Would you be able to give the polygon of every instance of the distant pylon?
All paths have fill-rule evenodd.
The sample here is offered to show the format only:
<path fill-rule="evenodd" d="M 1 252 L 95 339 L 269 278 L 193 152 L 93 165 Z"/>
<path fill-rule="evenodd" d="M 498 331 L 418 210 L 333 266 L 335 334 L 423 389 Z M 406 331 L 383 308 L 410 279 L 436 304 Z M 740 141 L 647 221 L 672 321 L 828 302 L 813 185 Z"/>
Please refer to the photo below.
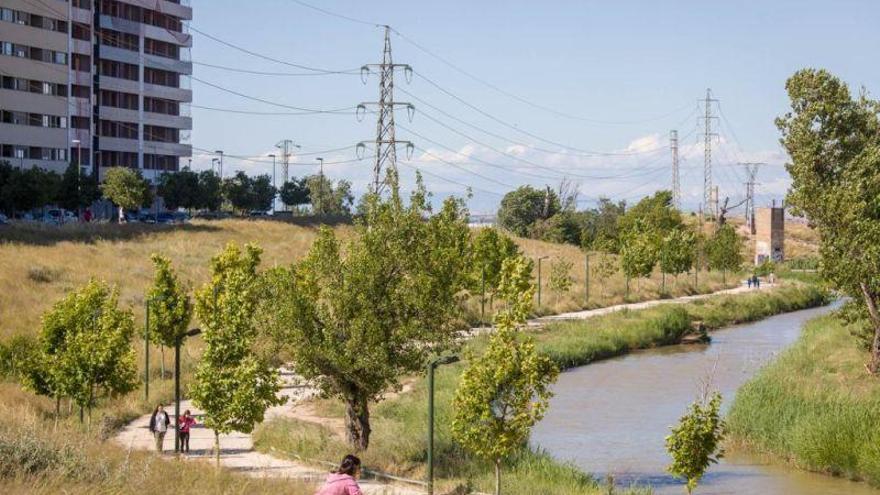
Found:
<path fill-rule="evenodd" d="M 294 148 L 298 148 L 301 147 L 289 139 L 284 139 L 276 144 L 276 148 L 280 149 L 282 154 L 282 186 L 289 181 L 289 171 L 290 159 Z M 284 205 L 285 212 L 287 209 L 287 205 Z"/>
<path fill-rule="evenodd" d="M 672 154 L 672 196 L 673 206 L 677 209 L 681 210 L 681 196 L 680 183 L 678 135 L 678 130 L 670 130 L 670 146 Z"/>
<path fill-rule="evenodd" d="M 391 28 L 386 25 L 385 29 L 383 58 L 381 64 L 366 64 L 361 69 L 362 79 L 366 84 L 366 75 L 373 70 L 378 71 L 380 78 L 380 94 L 378 102 L 365 102 L 358 105 L 358 116 L 365 114 L 367 105 L 375 105 L 377 109 L 377 130 L 374 144 L 375 148 L 372 192 L 380 195 L 386 183 L 383 172 L 387 175 L 389 170 L 396 173 L 397 144 L 406 144 L 408 156 L 414 148 L 412 143 L 408 141 L 397 140 L 395 136 L 395 129 L 394 110 L 395 106 L 405 106 L 411 119 L 414 112 L 414 106 L 410 103 L 394 101 L 393 93 L 395 69 L 403 69 L 407 80 L 411 80 L 412 68 L 407 64 L 394 64 L 392 58 L 392 52 L 390 36 Z M 365 143 L 361 141 L 358 145 L 359 154 L 365 147 Z"/>
<path fill-rule="evenodd" d="M 747 174 L 746 191 L 746 220 L 752 235 L 756 234 L 756 228 L 754 216 L 755 202 L 754 193 L 755 189 L 757 172 L 759 167 L 767 164 L 760 162 L 741 162 L 740 165 L 743 165 L 746 169 Z"/>
<path fill-rule="evenodd" d="M 704 130 L 703 134 L 704 140 L 704 195 L 703 202 L 709 212 L 717 216 L 718 212 L 718 206 L 717 201 L 713 201 L 712 166 L 712 152 L 711 148 L 712 142 L 712 138 L 718 135 L 712 131 L 712 120 L 719 118 L 713 115 L 712 110 L 712 103 L 719 101 L 711 97 L 711 89 L 706 89 L 706 98 L 702 100 L 704 107 Z"/>

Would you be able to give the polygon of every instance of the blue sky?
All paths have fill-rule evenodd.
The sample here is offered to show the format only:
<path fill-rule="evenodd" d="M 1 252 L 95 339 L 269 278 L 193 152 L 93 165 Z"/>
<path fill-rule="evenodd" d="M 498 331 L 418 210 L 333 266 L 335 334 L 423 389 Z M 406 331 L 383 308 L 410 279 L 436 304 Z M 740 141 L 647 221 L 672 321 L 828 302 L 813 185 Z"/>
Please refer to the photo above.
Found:
<path fill-rule="evenodd" d="M 516 185 L 555 186 L 564 175 L 579 183 L 584 207 L 599 195 L 632 201 L 670 184 L 669 130 L 677 129 L 681 138 L 684 206 L 694 208 L 701 200 L 703 149 L 699 137 L 697 101 L 709 87 L 718 99 L 713 180 L 734 203 L 743 196 L 745 175 L 736 161 L 768 161 L 759 174 L 758 203 L 782 197 L 788 184 L 773 119 L 786 110 L 785 79 L 800 67 L 823 67 L 852 85 L 880 93 L 880 29 L 880 1 L 814 1 L 662 2 L 650 1 L 336 1 L 307 0 L 310 4 L 356 19 L 391 25 L 403 35 L 392 34 L 394 62 L 410 64 L 421 75 L 485 113 L 479 114 L 417 76 L 408 84 L 400 73 L 395 99 L 416 104 L 414 121 L 399 111 L 397 138 L 411 140 L 419 147 L 412 160 L 399 167 L 406 186 L 412 183 L 414 166 L 423 170 L 428 187 L 438 197 L 465 193 L 462 184 L 473 186 L 472 211 L 493 212 L 502 194 Z M 381 61 L 382 29 L 321 13 L 292 0 L 192 0 L 195 29 L 261 54 L 296 64 L 334 70 L 346 70 Z M 245 99 L 193 80 L 193 146 L 247 157 L 258 162 L 227 159 L 225 172 L 240 169 L 252 174 L 271 173 L 273 145 L 286 137 L 303 146 L 290 173 L 297 176 L 316 171 L 315 153 L 347 147 L 375 138 L 375 116 L 369 115 L 361 122 L 350 114 L 292 115 L 249 115 L 202 109 L 206 107 L 262 112 L 290 112 L 285 108 Z M 194 78 L 245 94 L 289 106 L 319 109 L 351 107 L 378 98 L 378 78 L 370 77 L 366 85 L 354 74 L 274 76 L 239 73 L 200 65 L 209 64 L 263 72 L 304 73 L 301 69 L 248 55 L 194 32 Z M 358 193 L 365 191 L 373 167 L 368 155 L 364 160 L 325 166 L 328 176 L 352 180 Z M 327 163 L 356 159 L 354 147 L 322 154 Z M 210 168 L 211 154 L 194 151 L 193 168 Z M 453 69 L 419 47 L 448 60 L 474 78 Z M 618 153 L 591 157 L 582 151 Z"/>

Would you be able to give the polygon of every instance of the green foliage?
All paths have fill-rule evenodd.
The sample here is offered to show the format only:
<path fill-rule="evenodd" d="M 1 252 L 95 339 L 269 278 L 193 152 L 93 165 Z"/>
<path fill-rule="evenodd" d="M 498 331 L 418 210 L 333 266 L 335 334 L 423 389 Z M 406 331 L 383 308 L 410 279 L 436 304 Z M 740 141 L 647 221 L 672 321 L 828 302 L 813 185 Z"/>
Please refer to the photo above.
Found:
<path fill-rule="evenodd" d="M 191 210 L 199 207 L 199 174 L 186 167 L 179 171 L 174 173 L 166 173 L 161 175 L 159 180 L 158 193 L 164 200 L 166 207 L 172 210 L 176 210 L 180 208 Z"/>
<path fill-rule="evenodd" d="M 650 277 L 658 258 L 659 244 L 657 236 L 653 231 L 648 230 L 643 232 L 637 231 L 628 232 L 622 239 L 620 251 L 620 267 L 624 274 L 629 278 Z"/>
<path fill-rule="evenodd" d="M 150 312 L 150 339 L 156 344 L 168 347 L 173 347 L 179 339 L 183 338 L 192 317 L 192 304 L 188 294 L 188 289 L 179 280 L 171 265 L 170 259 L 154 253 L 151 257 L 155 270 L 153 284 L 147 294 L 148 307 Z"/>
<path fill-rule="evenodd" d="M 219 210 L 222 202 L 221 183 L 220 177 L 213 170 L 205 170 L 198 173 L 198 188 L 194 207 L 200 209 L 206 209 L 210 211 L 215 211 Z"/>
<path fill-rule="evenodd" d="M 769 275 L 777 270 L 776 263 L 769 259 L 765 259 L 762 263 L 755 268 L 755 274 L 759 276 L 764 277 Z"/>
<path fill-rule="evenodd" d="M 618 219 L 618 227 L 622 237 L 634 233 L 643 233 L 651 231 L 658 233 L 658 239 L 662 239 L 672 231 L 682 227 L 682 220 L 680 212 L 672 206 L 672 193 L 667 190 L 663 190 L 641 200 Z"/>
<path fill-rule="evenodd" d="M 535 221 L 548 219 L 560 211 L 560 202 L 557 194 L 548 187 L 545 191 L 526 185 L 508 193 L 503 197 L 497 215 L 498 222 L 501 227 L 520 236 L 527 236 Z"/>
<path fill-rule="evenodd" d="M 794 212 L 806 215 L 821 234 L 820 254 L 822 259 L 821 270 L 824 277 L 844 293 L 865 306 L 875 333 L 870 369 L 874 372 L 880 370 L 880 298 L 880 202 L 880 117 L 880 103 L 867 97 L 865 91 L 857 98 L 853 98 L 845 83 L 824 70 L 806 69 L 796 72 L 785 84 L 791 101 L 791 110 L 776 120 L 782 135 L 782 142 L 791 158 L 786 167 L 793 180 L 787 199 Z"/>
<path fill-rule="evenodd" d="M 573 282 L 571 275 L 571 270 L 573 266 L 573 262 L 562 259 L 552 263 L 550 272 L 549 285 L 550 289 L 558 294 L 567 292 L 571 289 Z"/>
<path fill-rule="evenodd" d="M 591 263 L 591 270 L 593 278 L 599 281 L 603 296 L 605 295 L 605 292 L 608 285 L 606 282 L 611 277 L 618 271 L 619 265 L 615 255 L 602 251 L 595 256 L 595 261 Z"/>
<path fill-rule="evenodd" d="M 280 388 L 277 370 L 266 360 L 255 353 L 253 347 L 257 337 L 255 314 L 258 308 L 260 290 L 257 270 L 260 260 L 260 249 L 252 245 L 246 245 L 244 251 L 231 242 L 226 248 L 211 260 L 212 279 L 196 293 L 196 313 L 202 325 L 205 348 L 197 368 L 190 394 L 195 404 L 206 412 L 205 425 L 215 431 L 215 447 L 218 434 L 232 431 L 251 432 L 255 424 L 262 421 L 267 408 L 284 402 L 276 395 Z"/>
<path fill-rule="evenodd" d="M 626 205 L 624 201 L 615 203 L 607 198 L 599 198 L 598 208 L 581 212 L 585 217 L 583 230 L 581 236 L 581 244 L 584 248 L 618 254 L 620 241 L 619 236 L 618 220 L 625 213 Z"/>
<path fill-rule="evenodd" d="M 0 342 L 0 377 L 5 377 L 17 380 L 26 381 L 30 370 L 32 369 L 38 356 L 38 344 L 32 336 L 17 335 L 4 342 Z"/>
<path fill-rule="evenodd" d="M 25 211 L 54 202 L 58 199 L 61 188 L 61 179 L 58 174 L 36 167 L 25 169 L 14 167 L 7 161 L 1 161 L 0 166 L 0 210 L 4 211 L 12 217 L 16 211 Z"/>
<path fill-rule="evenodd" d="M 265 325 L 270 333 L 283 340 L 298 372 L 329 396 L 339 398 L 347 405 L 346 423 L 349 442 L 355 449 L 368 448 L 370 434 L 369 403 L 380 399 L 387 390 L 400 387 L 400 376 L 421 370 L 429 356 L 455 345 L 459 319 L 461 291 L 467 283 L 470 273 L 469 247 L 470 235 L 466 222 L 467 215 L 459 201 L 448 198 L 440 212 L 425 218 L 430 212 L 425 191 L 420 186 L 406 207 L 395 192 L 387 202 L 373 196 L 367 199 L 366 216 L 345 249 L 330 228 L 322 228 L 307 256 L 294 266 L 272 270 L 267 274 L 267 288 L 273 296 L 266 298 Z"/>
<path fill-rule="evenodd" d="M 95 178 L 89 175 L 83 175 L 78 167 L 75 163 L 71 163 L 66 169 L 62 177 L 59 186 L 57 201 L 60 207 L 73 211 L 90 205 L 95 201 L 100 198 L 101 194 L 99 187 Z"/>
<path fill-rule="evenodd" d="M 34 392 L 56 398 L 69 397 L 78 405 L 91 411 L 100 395 L 117 396 L 133 390 L 137 383 L 135 357 L 131 344 L 134 328 L 133 317 L 130 311 L 118 309 L 118 293 L 104 283 L 92 280 L 88 284 L 73 292 L 57 303 L 44 315 L 39 345 L 39 352 L 33 359 L 26 383 Z"/>
<path fill-rule="evenodd" d="M 675 228 L 668 233 L 662 240 L 659 253 L 659 264 L 661 272 L 676 275 L 686 272 L 694 265 L 696 254 L 695 248 L 696 242 L 695 234 L 691 231 L 681 228 Z"/>
<path fill-rule="evenodd" d="M 322 214 L 341 215 L 349 215 L 354 201 L 354 197 L 351 191 L 351 184 L 348 180 L 341 179 L 335 182 L 326 176 L 318 175 L 311 175 L 303 179 L 308 190 L 313 212 Z"/>
<path fill-rule="evenodd" d="M 242 171 L 237 171 L 233 177 L 223 179 L 222 186 L 223 195 L 233 208 L 241 213 L 252 211 L 259 211 L 264 212 L 270 210 L 276 192 L 271 183 L 271 177 L 265 174 L 254 177 L 250 177 Z"/>
<path fill-rule="evenodd" d="M 279 192 L 281 201 L 288 207 L 296 207 L 300 205 L 311 203 L 310 191 L 307 183 L 306 178 L 299 179 L 293 178 L 282 185 Z"/>
<path fill-rule="evenodd" d="M 742 238 L 737 234 L 735 228 L 729 224 L 725 224 L 719 228 L 711 238 L 706 242 L 705 251 L 710 269 L 726 271 L 735 271 L 740 269 L 743 263 L 743 256 L 742 252 L 743 242 Z"/>
<path fill-rule="evenodd" d="M 720 415 L 721 393 L 715 392 L 709 397 L 704 397 L 690 405 L 687 413 L 680 418 L 678 425 L 671 428 L 672 432 L 666 439 L 666 448 L 672 458 L 672 463 L 667 469 L 672 475 L 687 479 L 687 494 L 691 494 L 709 467 L 723 457 L 723 451 L 719 446 L 725 435 L 725 424 Z"/>
<path fill-rule="evenodd" d="M 534 294 L 534 288 L 530 285 L 523 287 L 530 279 L 525 276 L 526 260 L 520 258 L 505 260 L 504 267 L 505 291 L 511 299 L 509 307 L 496 315 L 496 330 L 490 337 L 485 352 L 480 356 L 468 355 L 469 364 L 463 373 L 453 403 L 455 414 L 452 424 L 452 437 L 469 452 L 496 464 L 496 494 L 500 492 L 500 469 L 502 460 L 509 457 L 524 445 L 531 429 L 543 416 L 552 395 L 550 387 L 560 372 L 551 360 L 536 351 L 534 339 L 528 336 L 520 336 L 516 329 L 525 322 Z"/>
<path fill-rule="evenodd" d="M 137 170 L 123 167 L 114 167 L 107 170 L 104 182 L 100 187 L 105 197 L 122 209 L 134 210 L 147 205 L 151 202 L 152 198 L 149 185 Z"/>
<path fill-rule="evenodd" d="M 473 236 L 472 245 L 473 267 L 472 286 L 475 290 L 479 290 L 484 279 L 487 292 L 494 292 L 498 289 L 501 277 L 501 270 L 504 260 L 519 255 L 519 248 L 513 240 L 495 228 L 482 228 Z"/>

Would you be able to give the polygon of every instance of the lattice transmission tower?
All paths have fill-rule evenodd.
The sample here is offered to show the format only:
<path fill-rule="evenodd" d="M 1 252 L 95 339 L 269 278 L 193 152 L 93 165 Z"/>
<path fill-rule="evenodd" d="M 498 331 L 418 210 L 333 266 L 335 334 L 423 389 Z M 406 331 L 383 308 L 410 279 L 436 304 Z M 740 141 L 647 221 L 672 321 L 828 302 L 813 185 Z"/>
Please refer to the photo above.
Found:
<path fill-rule="evenodd" d="M 699 100 L 703 103 L 704 109 L 704 130 L 703 134 L 704 142 L 704 178 L 703 203 L 710 214 L 718 216 L 718 206 L 717 199 L 713 194 L 712 171 L 712 139 L 718 135 L 712 131 L 712 121 L 719 117 L 713 115 L 712 104 L 719 100 L 711 98 L 711 89 L 707 89 L 705 99 Z"/>
<path fill-rule="evenodd" d="M 749 226 L 750 232 L 753 236 L 756 232 L 756 228 L 754 215 L 755 203 L 755 189 L 757 172 L 759 167 L 767 164 L 762 162 L 743 162 L 739 163 L 746 168 L 747 175 L 746 190 L 746 221 Z"/>
<path fill-rule="evenodd" d="M 289 139 L 283 139 L 275 145 L 281 151 L 282 163 L 282 185 L 287 183 L 289 179 L 289 173 L 290 159 L 295 148 L 299 148 L 301 147 Z M 286 203 L 283 207 L 286 212 L 288 208 Z"/>
<path fill-rule="evenodd" d="M 372 142 L 375 148 L 372 193 L 381 194 L 387 182 L 386 178 L 389 171 L 396 175 L 397 167 L 397 144 L 403 144 L 407 145 L 407 154 L 411 156 L 414 146 L 410 141 L 398 140 L 395 134 L 395 120 L 394 111 L 396 106 L 402 106 L 406 108 L 411 120 L 415 109 L 412 103 L 395 101 L 393 95 L 395 71 L 403 70 L 407 81 L 411 80 L 412 70 L 410 64 L 393 64 L 391 42 L 390 37 L 391 27 L 386 25 L 384 29 L 384 45 L 382 63 L 364 65 L 361 69 L 362 80 L 366 84 L 366 76 L 370 73 L 375 71 L 379 74 L 380 82 L 380 89 L 379 100 L 375 102 L 364 102 L 358 105 L 358 117 L 364 115 L 368 106 L 376 106 L 377 120 L 376 139 Z M 358 144 L 358 154 L 362 154 L 366 146 L 366 142 L 362 142 Z"/>
<path fill-rule="evenodd" d="M 672 156 L 672 194 L 673 204 L 676 209 L 681 209 L 680 169 L 679 166 L 679 151 L 678 130 L 670 130 L 670 145 Z"/>

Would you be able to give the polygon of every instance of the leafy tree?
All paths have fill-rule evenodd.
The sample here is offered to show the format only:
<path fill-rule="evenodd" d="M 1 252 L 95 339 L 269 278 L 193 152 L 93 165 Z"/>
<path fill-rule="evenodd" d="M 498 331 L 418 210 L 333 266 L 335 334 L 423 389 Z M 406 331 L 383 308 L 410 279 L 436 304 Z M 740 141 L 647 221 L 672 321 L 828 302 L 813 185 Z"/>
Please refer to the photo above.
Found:
<path fill-rule="evenodd" d="M 277 370 L 266 359 L 253 351 L 258 329 L 255 318 L 260 292 L 257 270 L 260 260 L 260 248 L 246 244 L 244 252 L 231 242 L 223 251 L 211 259 L 212 278 L 196 294 L 196 313 L 202 326 L 205 348 L 195 373 L 194 382 L 190 391 L 194 403 L 206 412 L 205 426 L 214 430 L 216 463 L 219 467 L 219 434 L 234 431 L 250 433 L 256 424 L 263 420 L 266 409 L 284 402 L 277 394 L 280 389 Z"/>
<path fill-rule="evenodd" d="M 384 201 L 372 194 L 367 200 L 366 217 L 357 224 L 355 235 L 344 248 L 331 229 L 322 228 L 305 259 L 290 267 L 270 271 L 266 281 L 271 295 L 265 298 L 267 308 L 259 312 L 267 316 L 265 324 L 269 332 L 283 339 L 297 371 L 328 395 L 344 402 L 347 439 L 354 449 L 367 450 L 371 431 L 369 404 L 379 400 L 390 389 L 400 388 L 400 376 L 421 370 L 429 356 L 455 345 L 461 306 L 461 292 L 469 278 L 469 230 L 466 223 L 467 215 L 460 202 L 451 198 L 445 201 L 442 210 L 425 218 L 430 212 L 425 191 L 421 185 L 413 195 L 408 207 L 401 202 L 395 184 L 390 198 Z"/>
<path fill-rule="evenodd" d="M 659 244 L 657 240 L 657 235 L 652 231 L 645 232 L 630 232 L 624 236 L 620 251 L 620 268 L 627 277 L 627 292 L 629 287 L 629 280 L 633 278 L 646 277 L 650 276 L 656 263 L 658 258 Z"/>
<path fill-rule="evenodd" d="M 164 198 L 163 199 L 167 207 L 172 210 L 183 208 L 190 210 L 197 207 L 199 198 L 199 174 L 186 167 L 179 171 L 179 172 L 161 175 L 157 193 Z"/>
<path fill-rule="evenodd" d="M 251 209 L 263 212 L 272 210 L 273 201 L 277 193 L 276 189 L 272 185 L 270 176 L 263 174 L 251 179 L 251 188 L 252 202 Z"/>
<path fill-rule="evenodd" d="M 245 213 L 251 209 L 253 204 L 251 179 L 244 171 L 237 171 L 233 177 L 223 179 L 222 184 L 222 193 L 225 200 L 236 210 L 241 214 Z"/>
<path fill-rule="evenodd" d="M 666 437 L 666 448 L 673 460 L 667 470 L 676 477 L 681 477 L 687 479 L 686 492 L 691 494 L 709 467 L 724 456 L 720 444 L 725 434 L 725 425 L 720 415 L 721 395 L 716 392 L 710 398 L 704 397 L 690 405 L 687 413 L 681 417 L 677 426 L 673 427 L 670 435 Z"/>
<path fill-rule="evenodd" d="M 730 224 L 725 224 L 717 230 L 713 236 L 706 243 L 705 249 L 710 269 L 721 270 L 724 278 L 726 278 L 726 272 L 738 270 L 742 265 L 743 261 L 742 248 L 743 241 Z"/>
<path fill-rule="evenodd" d="M 549 281 L 549 288 L 556 294 L 557 302 L 560 294 L 568 292 L 571 288 L 573 284 L 571 276 L 571 270 L 573 266 L 573 262 L 563 259 L 561 259 L 552 263 Z"/>
<path fill-rule="evenodd" d="M 105 197 L 118 206 L 119 210 L 119 223 L 125 223 L 124 209 L 137 209 L 150 203 L 152 199 L 150 187 L 146 180 L 141 176 L 140 172 L 133 169 L 122 167 L 113 167 L 108 170 L 101 188 Z"/>
<path fill-rule="evenodd" d="M 670 231 L 662 240 L 659 253 L 659 264 L 661 272 L 663 275 L 663 288 L 665 291 L 665 274 L 673 274 L 676 278 L 680 274 L 688 271 L 694 264 L 696 254 L 695 249 L 696 240 L 694 233 L 683 228 L 677 228 Z"/>
<path fill-rule="evenodd" d="M 683 222 L 680 213 L 672 204 L 672 193 L 667 190 L 657 192 L 653 195 L 644 198 L 628 210 L 618 219 L 618 227 L 623 236 L 632 233 L 641 233 L 650 230 L 659 233 L 658 240 L 665 236 L 673 230 L 681 228 Z"/>
<path fill-rule="evenodd" d="M 873 331 L 869 369 L 875 375 L 880 369 L 880 252 L 880 210 L 877 203 L 880 192 L 880 104 L 863 93 L 854 99 L 845 83 L 824 70 L 805 69 L 795 73 L 785 84 L 791 103 L 791 110 L 777 120 L 777 125 L 782 133 L 782 142 L 791 158 L 786 167 L 793 180 L 786 201 L 795 214 L 805 215 L 821 234 L 820 254 L 822 259 L 820 269 L 823 277 L 860 306 L 858 312 L 866 316 Z"/>
<path fill-rule="evenodd" d="M 497 495 L 501 494 L 501 469 L 503 460 L 524 447 L 531 429 L 544 415 L 552 395 L 550 387 L 558 375 L 559 369 L 551 360 L 537 352 L 533 337 L 518 334 L 517 328 L 525 323 L 534 295 L 534 288 L 531 284 L 530 263 L 521 257 L 504 260 L 504 282 L 502 292 L 509 297 L 509 307 L 496 316 L 496 330 L 491 336 L 485 352 L 481 356 L 467 355 L 469 365 L 462 375 L 453 403 L 455 414 L 452 425 L 453 438 L 469 452 L 494 463 Z"/>
<path fill-rule="evenodd" d="M 91 410 L 102 393 L 112 397 L 127 393 L 135 388 L 137 383 L 135 356 L 131 343 L 134 330 L 133 316 L 129 310 L 119 310 L 118 305 L 118 292 L 101 282 L 91 280 L 88 284 L 73 292 L 57 303 L 44 315 L 40 343 L 41 354 L 36 368 L 32 370 L 29 385 L 36 392 L 58 398 L 69 397 L 82 409 L 87 409 L 91 419 Z"/>
<path fill-rule="evenodd" d="M 584 211 L 584 226 L 581 236 L 581 245 L 585 248 L 613 253 L 619 253 L 619 237 L 618 220 L 625 213 L 626 203 L 622 201 L 615 203 L 607 198 L 599 198 L 598 208 Z"/>
<path fill-rule="evenodd" d="M 59 206 L 69 210 L 74 211 L 88 206 L 100 198 L 101 194 L 100 189 L 95 177 L 88 175 L 83 175 L 75 163 L 71 163 L 66 169 L 61 179 L 59 188 L 58 201 Z"/>
<path fill-rule="evenodd" d="M 280 190 L 280 197 L 282 202 L 289 207 L 296 207 L 300 205 L 307 204 L 311 202 L 310 192 L 305 178 L 299 179 L 293 178 L 293 179 L 283 184 Z"/>
<path fill-rule="evenodd" d="M 347 215 L 351 214 L 351 208 L 354 202 L 354 197 L 351 191 L 351 183 L 346 180 L 342 180 L 334 181 L 326 176 L 316 175 L 312 175 L 304 178 L 308 190 L 313 212 L 317 213 L 335 215 Z"/>
<path fill-rule="evenodd" d="M 206 209 L 210 211 L 218 211 L 222 205 L 221 181 L 219 176 L 213 170 L 205 170 L 198 173 L 198 190 L 196 199 L 194 203 L 194 207 L 200 209 Z"/>
<path fill-rule="evenodd" d="M 472 287 L 479 290 L 484 282 L 487 290 L 493 295 L 499 286 L 501 275 L 501 268 L 504 260 L 519 255 L 519 248 L 513 240 L 495 228 L 482 228 L 477 231 L 472 240 L 473 266 Z"/>
<path fill-rule="evenodd" d="M 600 281 L 602 295 L 605 296 L 608 285 L 607 280 L 618 271 L 618 263 L 613 254 L 604 251 L 599 253 L 596 262 L 590 266 L 594 276 L 594 277 Z"/>
<path fill-rule="evenodd" d="M 169 258 L 154 253 L 151 257 L 155 269 L 153 284 L 147 293 L 148 306 L 150 313 L 150 339 L 156 344 L 161 346 L 162 356 L 162 376 L 165 377 L 165 364 L 164 347 L 174 347 L 180 339 L 184 337 L 192 317 L 192 303 L 187 293 L 187 289 L 179 280 L 172 267 Z"/>
<path fill-rule="evenodd" d="M 529 236 L 536 239 L 541 239 L 549 242 L 573 244 L 579 247 L 582 243 L 582 235 L 586 224 L 587 214 L 583 212 L 577 212 L 570 209 L 565 209 L 545 220 L 536 220 L 529 230 Z"/>
<path fill-rule="evenodd" d="M 536 221 L 549 219 L 560 210 L 560 202 L 557 194 L 549 188 L 542 190 L 536 189 L 530 186 L 522 186 L 517 189 L 506 194 L 502 199 L 497 215 L 500 226 L 519 236 L 528 236 L 531 228 Z"/>

